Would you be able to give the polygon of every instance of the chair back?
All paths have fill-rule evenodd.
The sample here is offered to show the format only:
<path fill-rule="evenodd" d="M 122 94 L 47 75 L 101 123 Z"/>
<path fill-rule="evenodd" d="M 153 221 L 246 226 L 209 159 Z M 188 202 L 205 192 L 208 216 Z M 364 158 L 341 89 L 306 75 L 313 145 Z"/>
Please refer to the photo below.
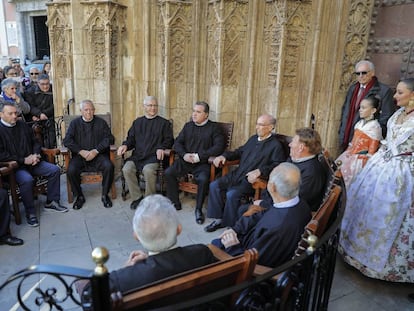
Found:
<path fill-rule="evenodd" d="M 287 135 L 276 133 L 278 134 L 275 134 L 276 139 L 280 142 L 283 148 L 283 149 L 285 156 L 286 160 L 289 157 L 290 153 L 290 149 L 289 145 L 292 140 L 292 137 Z"/>
<path fill-rule="evenodd" d="M 244 254 L 217 262 L 197 269 L 191 270 L 140 288 L 121 297 L 121 301 L 115 300 L 113 305 L 115 310 L 133 310 L 140 309 L 157 308 L 183 302 L 230 287 L 243 282 L 251 278 L 255 266 L 258 258 L 258 253 L 255 249 L 251 249 L 244 252 Z M 238 296 L 234 296 L 229 300 L 233 300 Z M 229 305 L 232 301 L 228 301 Z"/>
<path fill-rule="evenodd" d="M 233 132 L 234 122 L 217 122 L 222 131 L 225 136 L 226 142 L 226 150 L 229 150 L 231 146 Z"/>

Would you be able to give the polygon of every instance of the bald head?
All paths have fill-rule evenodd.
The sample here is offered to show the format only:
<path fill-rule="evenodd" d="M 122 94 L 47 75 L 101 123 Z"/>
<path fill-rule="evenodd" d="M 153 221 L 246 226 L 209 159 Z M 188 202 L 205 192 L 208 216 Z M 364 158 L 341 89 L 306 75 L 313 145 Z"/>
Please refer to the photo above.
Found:
<path fill-rule="evenodd" d="M 276 201 L 285 201 L 289 200 L 293 198 L 299 194 L 299 189 L 301 181 L 300 171 L 297 166 L 291 163 L 285 162 L 275 167 L 271 173 L 269 177 L 269 181 L 267 187 L 269 192 L 274 200 L 278 198 Z"/>

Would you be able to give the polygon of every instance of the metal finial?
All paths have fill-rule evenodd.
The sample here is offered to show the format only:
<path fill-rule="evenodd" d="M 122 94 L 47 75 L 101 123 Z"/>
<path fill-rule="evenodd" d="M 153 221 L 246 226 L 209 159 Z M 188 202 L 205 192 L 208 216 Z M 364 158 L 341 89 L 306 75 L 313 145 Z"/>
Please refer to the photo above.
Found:
<path fill-rule="evenodd" d="M 97 275 L 102 275 L 106 273 L 108 273 L 108 269 L 106 268 L 104 264 L 108 261 L 109 257 L 109 251 L 104 247 L 96 247 L 91 253 L 93 261 L 97 264 L 94 270 L 96 276 Z"/>
<path fill-rule="evenodd" d="M 315 235 L 309 235 L 307 239 L 307 241 L 309 245 L 306 251 L 308 254 L 312 254 L 315 250 L 316 249 L 315 246 L 316 245 L 318 241 L 318 237 Z"/>

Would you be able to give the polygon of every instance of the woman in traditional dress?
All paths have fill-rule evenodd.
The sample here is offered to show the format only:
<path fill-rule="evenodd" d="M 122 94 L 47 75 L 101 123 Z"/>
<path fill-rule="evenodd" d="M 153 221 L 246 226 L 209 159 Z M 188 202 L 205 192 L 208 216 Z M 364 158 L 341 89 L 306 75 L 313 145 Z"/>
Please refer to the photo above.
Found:
<path fill-rule="evenodd" d="M 368 161 L 366 165 L 351 184 L 348 191 L 346 208 L 342 224 L 342 231 L 340 241 L 340 251 L 343 255 L 346 262 L 358 269 L 366 276 L 389 281 L 414 283 L 414 173 L 414 78 L 399 81 L 394 97 L 400 109 L 395 112 L 388 122 L 387 126 L 388 130 L 386 140 L 382 141 L 382 147 Z"/>
<path fill-rule="evenodd" d="M 360 120 L 355 124 L 353 137 L 348 147 L 338 158 L 336 162 L 341 161 L 341 172 L 345 182 L 346 187 L 348 188 L 353 179 L 361 170 L 365 165 L 369 157 L 371 157 L 378 149 L 380 141 L 382 138 L 382 130 L 380 125 L 376 118 L 375 118 L 377 114 L 379 105 L 379 99 L 373 96 L 369 96 L 361 101 L 359 110 Z"/>

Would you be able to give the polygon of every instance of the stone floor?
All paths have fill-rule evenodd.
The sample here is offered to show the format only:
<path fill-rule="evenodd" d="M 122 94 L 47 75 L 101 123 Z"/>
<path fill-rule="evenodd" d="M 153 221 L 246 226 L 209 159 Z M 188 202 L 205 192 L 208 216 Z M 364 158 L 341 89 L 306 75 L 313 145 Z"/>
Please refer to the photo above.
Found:
<path fill-rule="evenodd" d="M 104 246 L 110 251 L 110 258 L 106 265 L 110 271 L 123 265 L 131 251 L 141 247 L 133 238 L 131 222 L 133 214 L 129 207 L 130 200 L 122 201 L 120 194 L 114 202 L 113 208 L 107 209 L 103 207 L 100 198 L 100 185 L 89 185 L 83 189 L 87 200 L 82 210 L 74 210 L 70 208 L 69 212 L 64 214 L 46 211 L 42 208 L 45 198 L 41 197 L 37 202 L 40 219 L 40 226 L 36 228 L 29 227 L 25 222 L 17 227 L 13 222 L 11 228 L 14 235 L 24 239 L 25 245 L 18 247 L 0 246 L 0 283 L 2 283 L 12 274 L 31 265 L 44 264 L 52 264 L 65 265 L 88 269 L 94 268 L 94 264 L 91 258 L 91 251 L 98 246 Z M 408 284 L 390 283 L 367 278 L 345 264 L 338 258 L 329 307 L 330 311 L 354 310 L 374 311 L 414 310 L 414 303 L 410 303 L 407 298 L 407 294 L 414 291 L 414 285 Z M 208 243 L 221 232 L 206 233 L 202 230 L 202 226 L 196 224 L 194 220 L 193 199 L 189 197 L 182 197 L 183 210 L 179 212 L 183 227 L 183 231 L 179 238 L 179 245 L 185 245 L 195 243 Z M 13 282 L 0 292 L 0 310 L 22 310 L 16 303 L 17 282 Z M 46 285 L 51 281 L 50 277 L 37 276 L 29 278 L 23 286 L 23 292 L 29 294 L 38 283 Z M 62 203 L 68 206 L 66 195 L 65 176 L 62 176 Z M 65 302 L 64 310 L 79 310 L 73 303 Z M 27 302 L 32 310 L 49 310 L 45 308 L 35 307 L 33 303 Z M 120 192 L 120 183 L 116 187 Z"/>

